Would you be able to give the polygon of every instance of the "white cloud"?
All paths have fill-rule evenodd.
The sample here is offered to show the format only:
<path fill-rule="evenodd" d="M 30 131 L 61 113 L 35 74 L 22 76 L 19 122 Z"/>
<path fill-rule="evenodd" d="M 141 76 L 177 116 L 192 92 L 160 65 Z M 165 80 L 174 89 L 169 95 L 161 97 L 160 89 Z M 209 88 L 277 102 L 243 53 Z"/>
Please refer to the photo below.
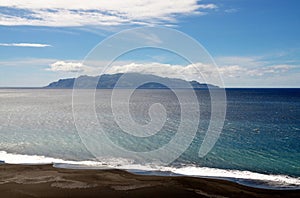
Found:
<path fill-rule="evenodd" d="M 225 66 L 221 67 L 218 69 L 221 75 L 225 77 L 238 77 L 242 74 L 247 71 L 247 69 L 240 67 L 242 66 L 237 65 L 233 65 L 231 66 Z"/>
<path fill-rule="evenodd" d="M 47 44 L 31 43 L 0 43 L 0 46 L 15 47 L 31 47 L 40 48 L 47 47 L 51 47 L 51 45 Z"/>
<path fill-rule="evenodd" d="M 34 1 L 30 0 L 0 0 L 0 7 L 4 7 L 12 10 L 8 13 L 4 13 L 0 14 L 0 25 L 23 25 L 46 26 L 82 26 L 95 25 L 106 26 L 126 24 L 167 24 L 176 22 L 176 16 L 179 15 L 204 14 L 205 10 L 218 8 L 215 4 L 200 4 L 198 0 L 131 0 L 109 0 L 67 0 L 63 1 L 59 0 L 38 0 Z M 21 10 L 23 12 L 17 12 Z"/>
<path fill-rule="evenodd" d="M 51 64 L 50 63 L 50 68 L 49 68 L 46 70 L 57 72 L 82 72 L 86 70 L 87 68 L 88 67 L 82 64 L 83 63 L 75 62 L 68 62 L 62 61 L 58 61 Z"/>

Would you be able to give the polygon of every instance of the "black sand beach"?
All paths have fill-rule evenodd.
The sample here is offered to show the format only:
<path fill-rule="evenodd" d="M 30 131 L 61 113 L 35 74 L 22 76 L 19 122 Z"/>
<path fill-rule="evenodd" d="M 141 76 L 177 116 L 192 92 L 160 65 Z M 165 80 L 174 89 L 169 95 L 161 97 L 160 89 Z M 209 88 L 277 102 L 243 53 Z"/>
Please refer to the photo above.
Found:
<path fill-rule="evenodd" d="M 276 190 L 258 189 L 239 185 L 232 182 L 214 179 L 208 179 L 188 177 L 182 176 L 178 177 L 152 176 L 136 175 L 120 170 L 80 170 L 55 168 L 50 165 L 14 165 L 2 164 L 0 167 L 0 187 L 1 197 L 93 197 L 161 197 L 254 197 L 300 197 L 300 190 Z"/>

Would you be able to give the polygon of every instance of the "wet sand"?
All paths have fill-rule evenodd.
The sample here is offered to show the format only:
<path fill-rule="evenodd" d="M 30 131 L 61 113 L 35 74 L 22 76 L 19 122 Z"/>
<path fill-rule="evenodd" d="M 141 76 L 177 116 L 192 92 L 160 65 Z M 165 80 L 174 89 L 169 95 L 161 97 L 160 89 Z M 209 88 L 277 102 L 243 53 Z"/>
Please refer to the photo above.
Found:
<path fill-rule="evenodd" d="M 230 197 L 296 197 L 300 197 L 300 190 L 273 190 L 259 189 L 243 186 L 232 182 L 214 179 L 209 179 L 189 177 L 183 176 L 177 177 L 136 175 L 120 170 L 80 170 L 55 168 L 50 165 L 16 165 L 0 164 L 0 197 L 92 197 L 141 197 L 145 198 L 150 197 L 209 197 L 213 198 Z"/>

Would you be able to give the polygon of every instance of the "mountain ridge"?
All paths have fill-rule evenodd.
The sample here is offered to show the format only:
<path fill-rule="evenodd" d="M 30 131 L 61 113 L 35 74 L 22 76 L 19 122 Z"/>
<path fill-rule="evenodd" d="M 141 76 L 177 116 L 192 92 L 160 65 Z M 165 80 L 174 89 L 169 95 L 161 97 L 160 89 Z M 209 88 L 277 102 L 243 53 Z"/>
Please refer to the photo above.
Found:
<path fill-rule="evenodd" d="M 83 89 L 92 89 L 96 87 L 98 89 L 105 89 L 122 88 L 127 89 L 131 88 L 135 88 L 135 85 L 142 85 L 136 88 L 140 89 L 166 89 L 173 88 L 177 89 L 184 88 L 188 88 L 188 84 L 189 82 L 190 88 L 197 89 L 220 88 L 219 87 L 211 84 L 200 83 L 194 80 L 192 81 L 187 81 L 180 79 L 176 78 L 172 78 L 162 77 L 150 74 L 130 73 L 126 73 L 125 78 L 122 78 L 122 84 L 117 83 L 123 75 L 123 73 L 119 73 L 115 74 L 104 74 L 100 76 L 90 76 L 84 75 L 77 78 L 73 78 L 59 79 L 58 81 L 52 82 L 43 88 L 54 89 L 72 89 L 76 79 L 76 88 Z M 164 85 L 168 85 L 168 87 Z"/>

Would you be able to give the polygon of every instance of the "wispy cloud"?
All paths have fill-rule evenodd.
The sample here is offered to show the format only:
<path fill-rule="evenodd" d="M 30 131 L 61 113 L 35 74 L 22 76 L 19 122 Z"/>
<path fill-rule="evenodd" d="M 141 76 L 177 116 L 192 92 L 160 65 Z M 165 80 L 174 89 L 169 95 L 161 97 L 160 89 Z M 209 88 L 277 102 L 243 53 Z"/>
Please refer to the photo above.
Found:
<path fill-rule="evenodd" d="M 283 73 L 288 71 L 296 67 L 291 65 L 286 65 L 287 64 L 283 65 L 276 65 L 265 67 L 259 68 L 261 69 L 256 69 L 248 70 L 247 73 L 248 75 L 253 76 L 262 76 L 268 74 L 274 74 Z"/>
<path fill-rule="evenodd" d="M 47 66 L 52 63 L 59 60 L 55 59 L 51 59 L 33 58 L 26 58 L 24 59 L 15 59 L 1 60 L 0 62 L 0 66 L 7 67 L 20 67 L 37 66 Z"/>
<path fill-rule="evenodd" d="M 220 65 L 219 72 L 226 77 L 232 78 L 239 77 L 244 77 L 248 76 L 253 77 L 258 77 L 267 75 L 278 74 L 288 72 L 288 71 L 297 67 L 297 65 L 290 64 L 286 63 L 278 63 L 267 60 L 263 56 L 259 57 L 234 57 L 228 56 L 230 57 L 220 57 L 216 58 L 216 62 Z"/>
<path fill-rule="evenodd" d="M 235 13 L 239 11 L 239 10 L 235 8 L 232 8 L 228 9 L 223 10 L 227 13 Z"/>
<path fill-rule="evenodd" d="M 269 62 L 265 60 L 264 56 L 218 56 L 220 57 L 216 57 L 215 60 L 216 61 L 218 65 L 225 66 L 239 65 L 240 66 L 244 68 L 251 68 L 263 66 L 264 66 L 270 63 Z"/>
<path fill-rule="evenodd" d="M 202 3 L 198 0 L 147 0 L 143 1 L 139 0 L 126 0 L 118 1 L 114 0 L 110 1 L 104 0 L 90 0 L 86 1 L 78 0 L 71 1 L 73 2 L 57 0 L 40 0 L 36 1 L 28 0 L 1 0 L 0 5 L 3 11 L 0 11 L 0 25 L 20 25 L 43 26 L 111 26 L 129 24 L 160 24 L 169 25 L 177 22 L 177 16 L 183 15 L 204 14 L 209 10 L 218 8 L 215 4 Z"/>
<path fill-rule="evenodd" d="M 0 46 L 11 47 L 31 47 L 40 48 L 47 47 L 51 47 L 51 45 L 47 44 L 31 43 L 0 43 Z"/>

